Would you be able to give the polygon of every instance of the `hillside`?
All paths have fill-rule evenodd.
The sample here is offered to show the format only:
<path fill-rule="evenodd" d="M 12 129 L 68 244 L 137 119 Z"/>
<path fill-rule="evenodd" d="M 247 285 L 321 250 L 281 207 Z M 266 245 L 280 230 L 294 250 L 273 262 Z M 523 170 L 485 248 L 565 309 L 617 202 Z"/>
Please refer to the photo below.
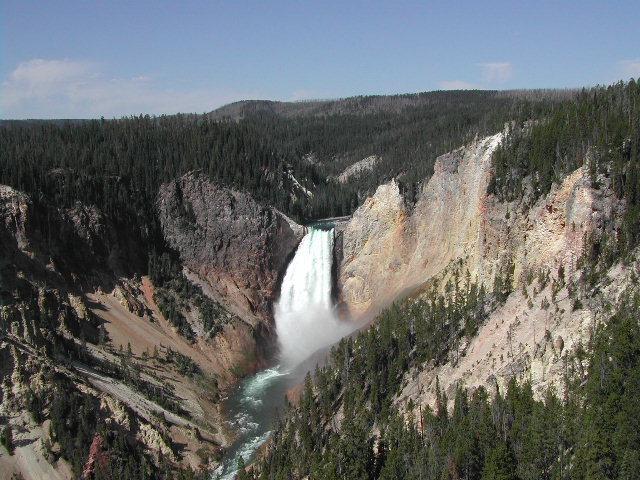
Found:
<path fill-rule="evenodd" d="M 306 230 L 300 224 L 316 218 L 345 215 L 336 232 L 334 252 L 337 308 L 347 320 L 370 320 L 370 327 L 335 346 L 328 362 L 290 396 L 295 405 L 282 415 L 262 458 L 245 475 L 263 478 L 590 478 L 633 478 L 640 461 L 633 399 L 637 397 L 638 340 L 636 280 L 640 270 L 639 86 L 635 81 L 581 91 L 447 92 L 296 103 L 240 102 L 203 116 L 135 117 L 105 121 L 12 123 L 0 126 L 0 418 L 3 422 L 0 474 L 22 473 L 26 478 L 78 478 L 85 469 L 116 478 L 205 478 L 234 440 L 220 404 L 238 382 L 274 362 L 276 345 L 273 307 L 285 270 Z"/>
<path fill-rule="evenodd" d="M 484 136 L 501 130 L 506 122 L 538 118 L 550 112 L 559 102 L 574 97 L 577 92 L 569 90 L 501 91 L 445 91 L 403 95 L 358 97 L 336 100 L 300 102 L 279 102 L 249 101 L 232 104 L 210 113 L 209 118 L 229 119 L 258 132 L 270 139 L 294 161 L 293 175 L 302 180 L 309 178 L 295 171 L 295 162 L 312 167 L 317 177 L 307 187 L 314 195 L 310 198 L 300 198 L 301 217 L 315 218 L 348 215 L 368 196 L 374 193 L 377 186 L 394 178 L 400 180 L 406 198 L 413 202 L 420 183 L 432 174 L 435 158 L 474 139 L 476 135 Z M 350 176 L 348 182 L 340 182 L 340 173 L 372 155 L 379 159 L 372 169 L 362 174 Z"/>
<path fill-rule="evenodd" d="M 480 98 L 484 100 L 491 99 L 536 99 L 545 98 L 552 101 L 560 101 L 572 98 L 576 92 L 571 90 L 516 90 L 512 91 L 449 91 L 427 92 L 386 96 L 382 95 L 362 96 L 341 99 L 315 100 L 309 100 L 294 102 L 284 102 L 261 100 L 248 100 L 232 103 L 219 108 L 207 114 L 211 118 L 220 120 L 229 119 L 236 121 L 251 118 L 267 119 L 275 116 L 288 118 L 311 117 L 325 117 L 341 115 L 366 116 L 377 114 L 400 114 L 417 107 L 433 107 L 439 104 L 446 103 L 451 104 L 453 99 L 465 99 L 469 101 Z"/>
<path fill-rule="evenodd" d="M 353 338 L 345 339 L 331 351 L 329 364 L 308 377 L 293 406 L 279 421 L 265 454 L 245 477 L 283 479 L 287 471 L 297 478 L 518 478 L 635 478 L 640 471 L 637 408 L 640 330 L 635 313 L 638 307 L 637 277 L 640 267 L 635 214 L 637 178 L 634 174 L 640 155 L 637 82 L 587 92 L 558 108 L 556 115 L 539 123 L 507 128 L 503 133 L 482 139 L 436 159 L 434 176 L 424 182 L 415 203 L 407 203 L 395 181 L 382 186 L 359 207 L 340 232 L 341 257 L 339 273 L 343 310 L 375 320 L 373 325 Z"/>
<path fill-rule="evenodd" d="M 272 355 L 273 327 L 270 305 L 274 299 L 273 286 L 285 259 L 300 239 L 300 228 L 277 210 L 261 206 L 244 194 L 212 185 L 202 178 L 186 177 L 179 183 L 164 184 L 158 197 L 158 217 L 167 239 L 178 251 L 196 241 L 208 256 L 195 263 L 169 250 L 149 254 L 148 276 L 130 272 L 137 264 L 126 260 L 139 254 L 102 210 L 78 202 L 69 208 L 47 207 L 11 187 L 0 186 L 2 306 L 0 310 L 2 393 L 0 404 L 4 449 L 0 461 L 2 476 L 18 471 L 28 478 L 79 478 L 90 455 L 100 455 L 102 467 L 118 478 L 190 478 L 220 457 L 232 438 L 219 407 L 223 394 L 241 378 L 267 365 Z M 206 204 L 204 215 L 216 216 L 217 235 L 209 231 L 207 241 L 198 238 L 198 232 L 207 228 L 207 218 L 200 217 Z M 223 281 L 245 287 L 233 294 L 223 287 Z M 184 212 L 188 207 L 195 217 L 175 216 L 175 209 Z M 250 264 L 252 283 L 245 284 Z M 242 234 L 243 245 L 238 245 L 237 234 Z M 223 254 L 217 245 L 226 245 Z M 261 271 L 253 268 L 260 261 Z"/>

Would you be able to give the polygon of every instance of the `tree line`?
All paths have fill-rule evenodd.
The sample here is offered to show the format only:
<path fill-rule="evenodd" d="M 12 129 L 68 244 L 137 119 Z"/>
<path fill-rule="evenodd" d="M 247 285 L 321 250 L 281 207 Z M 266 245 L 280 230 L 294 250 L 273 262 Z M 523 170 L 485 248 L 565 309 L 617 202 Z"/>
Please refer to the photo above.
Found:
<path fill-rule="evenodd" d="M 632 79 L 609 86 L 582 90 L 574 99 L 554 104 L 547 115 L 515 124 L 506 140 L 494 154 L 492 168 L 493 174 L 488 190 L 504 201 L 525 201 L 530 204 L 549 192 L 552 184 L 560 181 L 569 173 L 580 167 L 588 168 L 592 186 L 597 189 L 605 182 L 610 185 L 615 195 L 625 203 L 625 211 L 620 225 L 616 227 L 616 238 L 610 239 L 615 257 L 626 254 L 640 242 L 640 83 Z M 598 239 L 595 248 L 602 249 L 606 239 Z"/>

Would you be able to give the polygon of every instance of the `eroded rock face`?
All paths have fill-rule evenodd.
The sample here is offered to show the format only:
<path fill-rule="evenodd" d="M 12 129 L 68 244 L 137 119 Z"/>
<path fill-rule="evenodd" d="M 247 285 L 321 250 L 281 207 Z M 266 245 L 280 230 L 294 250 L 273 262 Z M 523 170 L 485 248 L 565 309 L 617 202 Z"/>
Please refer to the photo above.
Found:
<path fill-rule="evenodd" d="M 380 157 L 373 155 L 365 158 L 353 164 L 348 167 L 341 173 L 336 177 L 335 177 L 338 182 L 343 184 L 348 182 L 352 178 L 362 174 L 363 173 L 372 170 L 379 161 Z"/>
<path fill-rule="evenodd" d="M 378 188 L 374 196 L 364 202 L 344 228 L 342 233 L 343 259 L 339 269 L 339 283 L 342 301 L 352 316 L 358 317 L 372 315 L 406 291 L 419 286 L 444 268 L 453 260 L 468 253 L 469 248 L 477 242 L 483 218 L 484 198 L 488 182 L 492 153 L 502 139 L 502 133 L 484 139 L 440 157 L 436 161 L 434 174 L 423 188 L 415 206 L 411 209 L 405 205 L 398 185 L 393 181 Z"/>
<path fill-rule="evenodd" d="M 502 132 L 437 158 L 434 174 L 423 187 L 415 206 L 411 209 L 404 205 L 398 186 L 393 182 L 380 186 L 374 196 L 363 203 L 342 231 L 343 259 L 339 267 L 339 284 L 343 306 L 355 317 L 374 314 L 402 294 L 412 291 L 442 272 L 455 261 L 462 261 L 473 279 L 491 290 L 495 275 L 507 264 L 514 265 L 514 286 L 518 286 L 528 271 L 543 268 L 556 272 L 561 266 L 567 276 L 572 275 L 583 252 L 585 236 L 604 227 L 606 217 L 617 216 L 620 206 L 607 189 L 592 190 L 586 166 L 576 170 L 533 205 L 500 203 L 496 197 L 486 194 L 490 178 L 491 156 L 503 137 Z"/>
<path fill-rule="evenodd" d="M 78 203 L 69 208 L 59 208 L 43 202 L 37 202 L 26 194 L 8 186 L 0 185 L 0 268 L 9 278 L 19 270 L 29 277 L 61 286 L 84 284 L 103 284 L 112 280 L 114 276 L 127 276 L 133 273 L 145 257 L 146 247 L 121 236 L 117 229 L 96 206 Z"/>
<path fill-rule="evenodd" d="M 57 379 L 65 379 L 65 394 L 74 389 L 95 404 L 100 400 L 99 421 L 117 424 L 135 433 L 135 442 L 153 458 L 168 458 L 197 469 L 203 461 L 202 452 L 212 455 L 230 443 L 219 407 L 220 392 L 262 367 L 270 360 L 271 318 L 269 309 L 282 270 L 303 234 L 303 229 L 273 209 L 262 208 L 247 196 L 192 179 L 182 179 L 166 190 L 164 223 L 169 241 L 185 258 L 185 276 L 230 309 L 235 306 L 236 316 L 226 312 L 221 331 L 212 338 L 202 327 L 203 319 L 195 304 L 186 306 L 182 312 L 197 334 L 190 341 L 181 336 L 156 306 L 153 285 L 140 266 L 146 263 L 147 246 L 136 237 L 123 232 L 116 220 L 110 218 L 94 206 L 77 203 L 65 209 L 45 203 L 7 186 L 0 186 L 0 416 L 14 427 L 16 442 L 25 443 L 21 454 L 44 468 L 43 478 L 57 478 L 57 467 L 48 463 L 49 453 L 37 447 L 50 429 L 25 415 L 30 390 L 41 396 L 43 405 L 55 397 L 55 383 L 44 377 L 55 372 Z M 181 393 L 174 400 L 199 425 L 170 416 L 177 407 L 161 407 L 147 392 L 103 365 L 131 365 L 157 393 L 172 399 L 174 390 Z M 199 374 L 181 371 L 175 359 L 190 358 Z M 178 453 L 167 438 L 186 446 Z M 173 418 L 171 428 L 165 426 L 164 418 Z M 55 463 L 69 470 L 69 465 L 60 459 Z"/>
<path fill-rule="evenodd" d="M 164 235 L 170 246 L 178 251 L 184 265 L 206 282 L 219 300 L 242 318 L 254 324 L 261 320 L 271 321 L 271 306 L 277 293 L 278 282 L 290 257 L 304 234 L 304 229 L 276 209 L 261 206 L 246 194 L 218 186 L 195 174 L 188 174 L 160 188 L 157 202 Z"/>
<path fill-rule="evenodd" d="M 26 229 L 28 213 L 31 203 L 27 195 L 8 186 L 0 185 L 0 218 L 2 222 L 0 225 L 0 232 L 2 245 L 7 245 L 15 242 L 16 246 L 21 250 L 27 250 L 29 245 Z"/>
<path fill-rule="evenodd" d="M 512 292 L 505 303 L 492 312 L 475 336 L 451 354 L 449 361 L 438 367 L 429 366 L 409 379 L 398 403 L 411 398 L 415 404 L 433 404 L 436 382 L 448 394 L 454 393 L 457 385 L 503 389 L 512 377 L 531 380 L 535 395 L 541 395 L 549 386 L 561 391 L 563 368 L 576 350 L 587 343 L 602 305 L 576 306 L 569 291 L 580 285 L 580 258 L 584 252 L 586 238 L 615 228 L 615 221 L 606 220 L 620 218 L 623 205 L 609 189 L 606 178 L 599 179 L 602 187 L 593 189 L 587 166 L 577 169 L 535 202 L 504 203 L 486 192 L 491 176 L 491 156 L 504 134 L 498 134 L 437 158 L 434 174 L 424 186 L 414 207 L 405 206 L 398 185 L 393 182 L 380 186 L 374 196 L 366 201 L 341 230 L 342 251 L 338 279 L 342 306 L 354 317 L 370 317 L 404 294 L 416 291 L 433 280 L 451 280 L 453 270 L 492 291 L 495 277 L 508 265 L 512 270 Z M 633 277 L 628 269 L 610 273 L 600 292 L 613 305 Z M 584 366 L 577 362 L 578 370 Z"/>

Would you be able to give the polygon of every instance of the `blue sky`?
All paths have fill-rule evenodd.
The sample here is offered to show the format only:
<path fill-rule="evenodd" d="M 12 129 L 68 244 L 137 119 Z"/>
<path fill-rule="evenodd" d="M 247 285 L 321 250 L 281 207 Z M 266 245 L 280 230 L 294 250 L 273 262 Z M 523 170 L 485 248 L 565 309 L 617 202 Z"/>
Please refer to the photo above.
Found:
<path fill-rule="evenodd" d="M 142 1 L 56 1 L 0 0 L 0 118 L 61 118 L 114 117 L 143 113 L 205 112 L 229 102 L 244 99 L 295 100 L 373 94 L 388 94 L 459 88 L 532 88 L 592 86 L 640 76 L 640 1 L 597 2 L 489 1 L 404 2 L 358 1 Z"/>

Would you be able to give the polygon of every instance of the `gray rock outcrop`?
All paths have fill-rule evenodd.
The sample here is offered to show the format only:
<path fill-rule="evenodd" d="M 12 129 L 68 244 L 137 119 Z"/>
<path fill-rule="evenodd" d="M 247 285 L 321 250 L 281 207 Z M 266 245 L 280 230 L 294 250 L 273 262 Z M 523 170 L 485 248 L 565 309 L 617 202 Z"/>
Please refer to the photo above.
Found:
<path fill-rule="evenodd" d="M 206 282 L 218 300 L 242 318 L 251 322 L 271 321 L 271 306 L 276 296 L 279 281 L 291 256 L 304 235 L 304 229 L 276 209 L 262 206 L 247 194 L 221 187 L 196 174 L 188 174 L 160 188 L 157 202 L 164 235 L 170 246 L 178 251 L 184 266 L 196 274 Z"/>

